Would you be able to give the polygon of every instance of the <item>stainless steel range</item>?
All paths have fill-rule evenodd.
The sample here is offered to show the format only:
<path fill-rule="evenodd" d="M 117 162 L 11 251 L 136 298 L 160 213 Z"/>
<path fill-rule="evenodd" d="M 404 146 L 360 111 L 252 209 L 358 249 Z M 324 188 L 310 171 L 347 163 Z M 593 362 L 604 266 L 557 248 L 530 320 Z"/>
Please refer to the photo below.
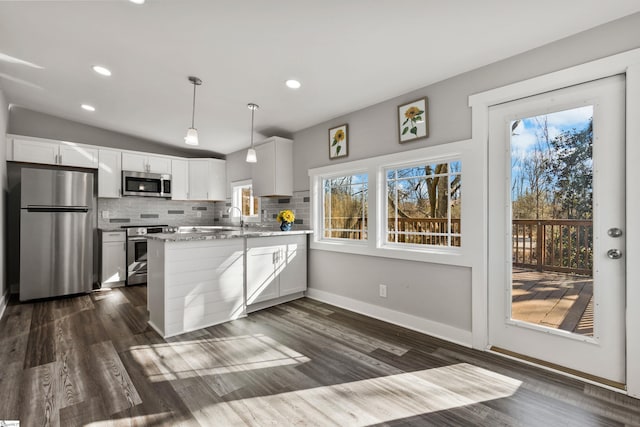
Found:
<path fill-rule="evenodd" d="M 173 228 L 166 225 L 137 225 L 135 226 L 121 226 L 126 229 L 127 237 L 127 248 L 126 252 L 127 266 L 127 272 L 126 285 L 142 284 L 147 282 L 147 242 L 146 235 L 156 233 L 170 232 Z"/>

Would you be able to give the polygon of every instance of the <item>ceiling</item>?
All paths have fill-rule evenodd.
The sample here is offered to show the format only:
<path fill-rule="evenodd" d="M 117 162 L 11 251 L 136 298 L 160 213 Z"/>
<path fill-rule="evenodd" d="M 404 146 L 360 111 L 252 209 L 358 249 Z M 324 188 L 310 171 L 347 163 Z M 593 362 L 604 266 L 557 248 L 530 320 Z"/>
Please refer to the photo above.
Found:
<path fill-rule="evenodd" d="M 226 154 L 248 147 L 251 115 L 246 103 L 253 102 L 261 105 L 255 116 L 256 140 L 273 135 L 286 136 L 305 128 L 610 21 L 640 11 L 638 0 L 537 0 L 533 3 L 508 0 L 463 1 L 421 0 L 388 1 L 374 0 L 242 0 L 147 0 L 143 6 L 124 0 L 100 1 L 0 1 L 0 86 L 10 103 L 60 117 L 184 148 L 184 136 L 190 124 L 193 87 L 186 78 L 193 74 L 205 82 L 197 90 L 195 126 L 199 132 L 201 149 Z M 90 68 L 97 64 L 106 66 L 114 73 L 110 78 L 98 75 Z M 291 77 L 302 81 L 302 89 L 290 90 L 283 83 Z M 97 107 L 93 113 L 80 109 L 82 102 Z"/>

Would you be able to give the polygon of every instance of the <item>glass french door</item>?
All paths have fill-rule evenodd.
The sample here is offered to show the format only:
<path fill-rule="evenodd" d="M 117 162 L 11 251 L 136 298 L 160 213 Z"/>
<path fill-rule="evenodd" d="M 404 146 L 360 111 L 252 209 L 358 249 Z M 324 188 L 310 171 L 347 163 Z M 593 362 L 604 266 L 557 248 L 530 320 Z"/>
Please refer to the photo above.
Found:
<path fill-rule="evenodd" d="M 625 234 L 625 186 L 624 181 L 625 119 L 624 76 L 616 76 L 491 107 L 489 121 L 489 342 L 497 349 L 579 372 L 601 381 L 617 384 L 625 384 Z"/>

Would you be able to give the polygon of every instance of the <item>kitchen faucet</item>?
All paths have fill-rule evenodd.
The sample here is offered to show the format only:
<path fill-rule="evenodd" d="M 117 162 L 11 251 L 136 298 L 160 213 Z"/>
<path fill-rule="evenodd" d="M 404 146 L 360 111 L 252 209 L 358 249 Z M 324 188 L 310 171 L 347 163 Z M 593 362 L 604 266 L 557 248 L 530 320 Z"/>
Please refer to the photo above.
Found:
<path fill-rule="evenodd" d="M 228 209 L 228 213 L 231 213 L 232 209 L 237 209 L 240 215 L 240 227 L 243 227 L 244 225 L 243 217 L 242 214 L 242 210 L 239 208 L 235 206 L 233 206 Z"/>

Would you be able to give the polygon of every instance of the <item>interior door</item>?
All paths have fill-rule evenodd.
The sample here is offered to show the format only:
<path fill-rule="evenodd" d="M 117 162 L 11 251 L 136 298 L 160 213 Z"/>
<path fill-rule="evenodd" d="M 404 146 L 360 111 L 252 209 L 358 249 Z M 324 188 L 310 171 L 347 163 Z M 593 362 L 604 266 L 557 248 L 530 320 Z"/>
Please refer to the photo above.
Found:
<path fill-rule="evenodd" d="M 623 76 L 616 76 L 495 106 L 490 109 L 489 130 L 489 341 L 494 348 L 530 358 L 616 385 L 625 384 L 625 183 L 625 97 L 625 80 Z"/>

